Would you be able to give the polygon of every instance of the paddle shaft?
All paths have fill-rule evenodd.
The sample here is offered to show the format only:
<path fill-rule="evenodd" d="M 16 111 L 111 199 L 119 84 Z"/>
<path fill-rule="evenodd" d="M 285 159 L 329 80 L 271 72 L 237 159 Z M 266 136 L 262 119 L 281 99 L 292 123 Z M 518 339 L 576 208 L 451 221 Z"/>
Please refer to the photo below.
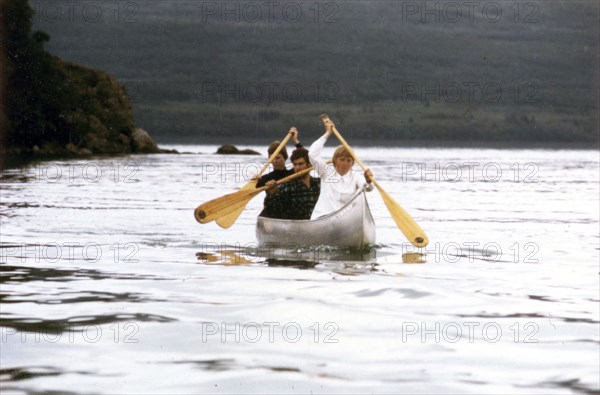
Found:
<path fill-rule="evenodd" d="M 402 232 L 412 244 L 418 247 L 425 247 L 428 243 L 428 239 L 424 232 L 421 228 L 414 220 L 377 182 L 372 176 L 369 176 L 370 181 L 375 185 L 379 192 L 394 221 Z M 334 126 L 331 129 L 338 139 L 346 149 L 355 161 L 365 172 L 368 170 L 356 155 L 352 149 Z M 319 116 L 323 123 L 331 119 L 325 114 Z"/>
<path fill-rule="evenodd" d="M 277 156 L 290 139 L 293 133 L 289 132 L 284 139 L 273 153 L 265 164 L 256 176 L 256 178 L 260 177 L 262 174 L 268 167 Z"/>
<path fill-rule="evenodd" d="M 277 156 L 292 136 L 292 132 L 289 132 L 277 148 L 269 158 L 265 164 L 256 176 L 239 190 L 250 189 L 254 189 L 256 185 L 258 179 L 268 167 Z M 223 228 L 228 228 L 232 226 L 241 214 L 245 208 L 246 204 L 238 204 L 235 210 L 233 210 L 226 215 L 216 218 L 216 221 L 219 226 Z"/>
<path fill-rule="evenodd" d="M 255 196 L 270 188 L 264 185 L 263 187 L 252 189 L 242 189 L 236 192 L 216 198 L 197 207 L 194 213 L 196 220 L 201 223 L 207 223 L 237 210 L 242 206 L 244 206 Z M 277 181 L 275 181 L 278 186 L 308 173 L 314 168 L 309 168 L 293 174 Z"/>
<path fill-rule="evenodd" d="M 332 129 L 333 132 L 337 138 L 342 144 L 350 154 L 358 165 L 366 172 L 368 170 L 366 167 L 360 160 L 356 155 L 353 150 L 348 144 L 334 126 Z"/>
<path fill-rule="evenodd" d="M 303 176 L 313 170 L 313 166 L 295 173 L 276 181 L 276 184 L 279 185 L 285 183 L 301 176 Z M 255 191 L 261 192 L 271 188 L 266 185 L 255 189 Z"/>
<path fill-rule="evenodd" d="M 341 135 L 338 131 L 335 126 L 331 128 L 333 132 L 337 138 L 342 144 L 350 154 L 358 165 L 363 169 L 366 173 L 368 169 L 366 167 L 360 160 L 356 155 L 353 150 Z M 372 176 L 369 176 L 370 181 L 377 187 L 377 189 L 381 191 L 382 189 L 380 185 L 377 182 Z"/>
<path fill-rule="evenodd" d="M 363 171 L 367 172 L 369 170 L 366 167 L 356 155 L 353 150 L 341 135 L 338 131 L 335 126 L 331 129 L 337 138 L 351 155 L 356 163 L 361 167 Z M 380 185 L 377 182 L 372 176 L 369 176 L 369 180 L 374 183 L 375 186 L 379 189 L 381 189 Z"/>

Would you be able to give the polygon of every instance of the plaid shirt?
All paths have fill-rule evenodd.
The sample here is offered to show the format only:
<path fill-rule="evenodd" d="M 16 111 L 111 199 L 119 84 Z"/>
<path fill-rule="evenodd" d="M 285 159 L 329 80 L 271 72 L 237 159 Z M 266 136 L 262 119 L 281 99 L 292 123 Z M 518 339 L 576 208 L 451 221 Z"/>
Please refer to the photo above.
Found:
<path fill-rule="evenodd" d="M 275 194 L 267 200 L 265 208 L 261 214 L 263 216 L 273 218 L 299 220 L 309 220 L 320 193 L 320 178 L 310 177 L 310 189 L 301 180 L 296 179 L 281 185 Z"/>
<path fill-rule="evenodd" d="M 295 174 L 294 173 L 293 169 L 286 169 L 282 170 L 274 170 L 271 172 L 262 176 L 258 181 L 255 188 L 259 188 L 264 186 L 268 181 L 273 180 L 277 181 L 286 177 L 290 175 Z"/>

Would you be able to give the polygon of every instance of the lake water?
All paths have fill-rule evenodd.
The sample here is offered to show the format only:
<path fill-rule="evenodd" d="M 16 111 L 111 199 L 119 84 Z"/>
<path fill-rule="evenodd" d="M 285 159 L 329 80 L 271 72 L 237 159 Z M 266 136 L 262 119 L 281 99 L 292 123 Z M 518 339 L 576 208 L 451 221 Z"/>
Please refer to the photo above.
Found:
<path fill-rule="evenodd" d="M 376 190 L 367 196 L 377 225 L 377 246 L 363 255 L 327 249 L 268 251 L 256 248 L 254 225 L 263 197 L 256 197 L 231 229 L 221 229 L 214 223 L 199 225 L 192 213 L 198 204 L 233 191 L 246 182 L 237 175 L 251 175 L 266 157 L 214 156 L 216 146 L 171 146 L 190 154 L 133 156 L 45 162 L 3 172 L 1 187 L 1 321 L 0 388 L 3 393 L 321 393 L 364 393 L 591 394 L 600 392 L 599 285 L 600 228 L 599 215 L 599 152 L 539 150 L 354 148 L 384 188 L 409 212 L 428 234 L 431 244 L 421 251 L 409 245 L 396 227 Z M 424 254 L 425 263 L 409 263 L 417 253 Z"/>

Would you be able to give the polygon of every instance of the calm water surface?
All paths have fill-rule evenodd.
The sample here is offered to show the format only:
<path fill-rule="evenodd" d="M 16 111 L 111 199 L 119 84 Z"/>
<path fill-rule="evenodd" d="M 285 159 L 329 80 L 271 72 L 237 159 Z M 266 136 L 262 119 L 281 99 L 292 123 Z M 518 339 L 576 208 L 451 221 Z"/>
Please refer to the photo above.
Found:
<path fill-rule="evenodd" d="M 173 147 L 190 154 L 140 156 L 45 162 L 3 172 L 1 187 L 0 310 L 1 318 L 0 390 L 4 393 L 332 393 L 364 393 L 591 394 L 600 392 L 599 289 L 599 154 L 595 151 L 356 148 L 382 185 L 426 230 L 431 244 L 421 251 L 408 245 L 392 220 L 376 190 L 369 194 L 369 203 L 377 223 L 378 245 L 363 254 L 321 248 L 309 250 L 290 246 L 275 251 L 256 248 L 254 226 L 263 196 L 256 197 L 232 228 L 225 230 L 214 224 L 199 225 L 193 218 L 193 209 L 202 202 L 229 193 L 246 182 L 237 175 L 251 175 L 266 157 L 214 156 L 215 146 Z M 410 263 L 420 253 L 426 263 Z"/>

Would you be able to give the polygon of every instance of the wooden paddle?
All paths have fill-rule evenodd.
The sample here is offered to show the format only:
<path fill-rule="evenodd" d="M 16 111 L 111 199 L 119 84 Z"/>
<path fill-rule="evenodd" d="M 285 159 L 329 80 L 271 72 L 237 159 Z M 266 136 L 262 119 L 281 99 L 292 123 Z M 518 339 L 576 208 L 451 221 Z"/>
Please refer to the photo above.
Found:
<path fill-rule="evenodd" d="M 239 190 L 251 190 L 255 189 L 257 181 L 264 171 L 268 168 L 269 164 L 273 161 L 286 144 L 291 137 L 292 133 L 288 133 L 281 143 L 273 153 L 254 179 L 250 181 Z M 216 219 L 216 223 L 221 227 L 226 229 L 232 226 L 244 210 L 248 201 L 242 201 L 234 210 L 227 214 Z"/>
<path fill-rule="evenodd" d="M 425 247 L 428 243 L 428 238 L 422 229 L 398 203 L 386 192 L 382 188 L 373 177 L 369 177 L 378 190 L 384 202 L 397 226 L 411 243 L 418 247 Z M 331 129 L 338 139 L 347 150 L 353 158 L 366 173 L 367 169 L 335 127 Z M 327 114 L 323 114 L 319 116 L 323 123 L 330 119 Z"/>
<path fill-rule="evenodd" d="M 250 189 L 242 189 L 236 192 L 226 195 L 220 197 L 207 202 L 199 206 L 195 210 L 194 215 L 197 221 L 204 224 L 229 214 L 233 211 L 237 210 L 241 207 L 245 207 L 250 200 L 255 196 L 270 188 L 264 185 L 263 187 Z M 296 178 L 304 175 L 314 169 L 311 167 L 309 168 L 293 174 L 277 181 L 276 184 L 279 185 Z"/>

